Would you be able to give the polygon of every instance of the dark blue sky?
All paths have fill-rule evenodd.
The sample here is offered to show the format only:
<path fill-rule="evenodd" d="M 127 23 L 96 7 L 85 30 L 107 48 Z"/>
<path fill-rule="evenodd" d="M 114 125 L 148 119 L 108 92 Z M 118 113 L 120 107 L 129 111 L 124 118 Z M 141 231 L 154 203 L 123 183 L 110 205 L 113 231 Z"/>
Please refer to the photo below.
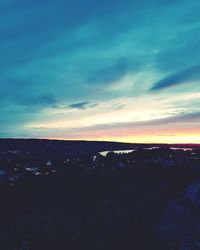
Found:
<path fill-rule="evenodd" d="M 143 0 L 139 1 L 117 0 L 104 1 L 83 0 L 43 0 L 0 0 L 0 88 L 0 137 L 34 137 L 74 139 L 99 139 L 143 142 L 150 141 L 200 142 L 200 11 L 200 0 L 187 1 L 179 0 Z"/>

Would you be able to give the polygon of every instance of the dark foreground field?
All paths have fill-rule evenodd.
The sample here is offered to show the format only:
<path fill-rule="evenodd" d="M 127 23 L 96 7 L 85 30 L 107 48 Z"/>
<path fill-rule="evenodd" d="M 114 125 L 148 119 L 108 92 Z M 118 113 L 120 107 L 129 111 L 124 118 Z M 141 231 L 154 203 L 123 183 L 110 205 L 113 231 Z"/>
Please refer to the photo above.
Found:
<path fill-rule="evenodd" d="M 101 250 L 108 249 L 157 250 L 200 249 L 200 168 L 187 166 L 170 168 L 141 168 L 121 169 L 114 171 L 107 169 L 96 169 L 92 171 L 70 170 L 62 176 L 52 176 L 30 177 L 17 182 L 14 187 L 2 182 L 0 190 L 1 203 L 0 210 L 0 249 L 5 250 L 52 250 Z"/>

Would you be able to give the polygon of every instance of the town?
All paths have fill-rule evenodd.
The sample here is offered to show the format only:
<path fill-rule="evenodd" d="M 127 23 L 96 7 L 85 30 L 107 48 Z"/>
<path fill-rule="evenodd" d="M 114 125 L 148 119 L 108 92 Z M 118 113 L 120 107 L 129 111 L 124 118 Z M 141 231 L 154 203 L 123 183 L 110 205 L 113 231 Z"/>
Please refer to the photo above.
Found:
<path fill-rule="evenodd" d="M 0 194 L 1 198 L 0 215 L 0 238 L 2 249 L 6 250 L 43 249 L 53 250 L 58 249 L 65 250 L 69 248 L 73 250 L 114 249 L 122 249 L 126 244 L 126 249 L 156 250 L 181 249 L 197 249 L 200 224 L 199 214 L 200 202 L 200 145 L 148 145 L 99 142 L 38 140 L 0 140 Z"/>
<path fill-rule="evenodd" d="M 19 180 L 25 178 L 43 176 L 45 175 L 58 176 L 64 175 L 71 171 L 79 170 L 87 172 L 102 170 L 109 170 L 116 171 L 121 169 L 142 168 L 153 168 L 157 167 L 161 168 L 190 167 L 198 167 L 200 164 L 200 147 L 197 146 L 188 148 L 184 147 L 171 147 L 166 145 L 158 146 L 139 146 L 133 146 L 132 149 L 124 150 L 118 150 L 97 152 L 84 150 L 71 152 L 65 151 L 50 153 L 49 152 L 43 153 L 32 151 L 27 151 L 15 149 L 5 151 L 1 149 L 0 156 L 0 181 L 8 183 L 12 186 Z"/>

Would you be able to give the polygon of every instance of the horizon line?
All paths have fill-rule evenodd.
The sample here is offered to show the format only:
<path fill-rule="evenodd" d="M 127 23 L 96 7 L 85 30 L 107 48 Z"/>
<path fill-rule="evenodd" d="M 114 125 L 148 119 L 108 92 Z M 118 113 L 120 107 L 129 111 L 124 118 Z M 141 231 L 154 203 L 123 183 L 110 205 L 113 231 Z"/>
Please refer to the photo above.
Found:
<path fill-rule="evenodd" d="M 45 138 L 25 137 L 0 137 L 0 140 L 39 140 L 56 141 L 66 141 L 76 142 L 74 141 L 81 142 L 97 142 L 114 143 L 131 144 L 143 145 L 141 144 L 149 145 L 169 145 L 196 145 L 200 146 L 200 141 L 199 143 L 185 142 L 179 142 L 173 143 L 165 142 L 167 143 L 161 142 L 126 142 L 120 141 L 102 140 L 98 140 L 80 139 L 73 139 L 55 138 Z"/>

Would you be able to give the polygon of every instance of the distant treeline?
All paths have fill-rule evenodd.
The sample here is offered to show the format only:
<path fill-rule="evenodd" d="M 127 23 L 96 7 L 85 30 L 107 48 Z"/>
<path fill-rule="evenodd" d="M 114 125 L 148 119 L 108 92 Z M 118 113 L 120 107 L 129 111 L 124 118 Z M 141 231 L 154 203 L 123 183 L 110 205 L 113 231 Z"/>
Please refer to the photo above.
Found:
<path fill-rule="evenodd" d="M 200 147 L 200 144 L 147 144 L 125 143 L 117 142 L 95 141 L 81 141 L 59 140 L 36 139 L 0 139 L 0 152 L 4 152 L 10 150 L 28 151 L 51 152 L 55 152 L 59 151 L 66 152 L 82 152 L 80 151 L 89 152 L 96 152 L 105 151 L 133 149 L 136 147 L 146 147 L 150 146 L 165 147 L 194 147 L 192 148 Z"/>

